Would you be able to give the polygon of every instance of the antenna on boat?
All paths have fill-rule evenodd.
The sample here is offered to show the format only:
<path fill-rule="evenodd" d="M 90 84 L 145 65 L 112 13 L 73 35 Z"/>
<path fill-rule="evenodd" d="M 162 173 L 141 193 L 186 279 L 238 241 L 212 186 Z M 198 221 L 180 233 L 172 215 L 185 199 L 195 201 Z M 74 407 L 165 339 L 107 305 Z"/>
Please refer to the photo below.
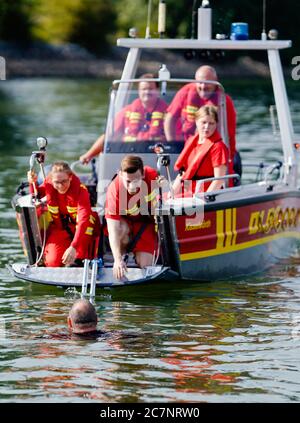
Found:
<path fill-rule="evenodd" d="M 194 0 L 193 2 L 192 13 L 192 17 L 191 34 L 191 39 L 195 39 L 196 38 L 195 29 L 196 25 L 195 24 L 197 13 L 197 7 L 196 9 L 197 4 L 197 0 Z"/>
<path fill-rule="evenodd" d="M 147 25 L 146 29 L 145 38 L 151 38 L 150 31 L 151 16 L 152 10 L 152 0 L 148 0 L 148 6 L 147 21 Z"/>
<path fill-rule="evenodd" d="M 165 0 L 161 0 L 159 1 L 158 18 L 158 31 L 160 38 L 163 38 L 165 34 L 166 28 L 166 4 Z"/>
<path fill-rule="evenodd" d="M 261 35 L 261 39 L 262 41 L 266 41 L 267 40 L 266 27 L 266 0 L 263 0 L 263 26 Z"/>

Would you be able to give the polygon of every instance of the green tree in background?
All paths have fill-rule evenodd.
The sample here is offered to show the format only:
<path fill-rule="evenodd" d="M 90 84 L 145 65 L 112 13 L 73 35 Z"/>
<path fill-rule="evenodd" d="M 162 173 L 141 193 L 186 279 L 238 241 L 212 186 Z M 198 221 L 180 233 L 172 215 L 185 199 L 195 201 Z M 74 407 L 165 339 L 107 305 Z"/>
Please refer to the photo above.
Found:
<path fill-rule="evenodd" d="M 167 8 L 167 12 L 166 25 L 167 35 L 172 38 L 178 37 L 183 38 L 190 38 L 191 36 L 192 9 L 193 5 L 193 0 L 186 1 L 182 0 L 166 0 Z"/>
<path fill-rule="evenodd" d="M 112 35 L 116 29 L 116 15 L 113 4 L 111 2 L 103 0 L 81 0 L 80 4 L 74 16 L 75 20 L 75 25 L 73 26 L 68 39 L 72 42 L 77 43 L 85 47 L 89 50 L 98 53 L 102 53 L 106 51 L 109 44 L 110 44 Z"/>
<path fill-rule="evenodd" d="M 263 0 L 210 0 L 210 4 L 213 10 L 213 36 L 219 32 L 230 36 L 231 23 L 240 21 L 249 23 L 249 28 L 250 38 L 256 39 L 260 39 L 263 23 Z M 300 34 L 298 30 L 299 22 L 298 14 L 299 6 L 299 0 L 266 0 L 267 7 L 266 24 L 267 31 L 272 28 L 278 29 L 280 39 L 293 39 L 293 48 L 282 52 L 283 57 L 289 57 L 298 54 L 297 47 L 300 43 Z M 194 3 L 198 8 L 201 4 L 203 0 L 165 0 L 167 7 L 167 35 L 172 38 L 191 38 L 192 16 L 192 10 Z M 113 0 L 116 6 L 117 16 L 117 36 L 123 36 L 127 34 L 130 27 L 134 26 L 138 28 L 140 37 L 144 37 L 147 17 L 147 8 L 148 0 Z M 157 25 L 157 10 L 159 0 L 152 0 L 152 7 L 153 11 L 151 23 L 152 36 L 155 36 Z M 197 30 L 197 21 L 195 24 Z"/>
<path fill-rule="evenodd" d="M 115 44 L 116 37 L 127 36 L 129 27 L 138 27 L 140 37 L 144 37 L 147 23 L 148 0 L 4 0 L 0 0 L 0 40 L 28 41 L 32 38 L 52 43 L 75 42 L 93 51 L 100 52 L 107 49 L 108 44 Z M 248 22 L 249 26 L 250 38 L 260 39 L 262 27 L 262 12 L 263 0 L 210 0 L 213 11 L 213 35 L 219 32 L 229 35 L 231 22 L 238 21 Z M 299 0 L 266 0 L 267 6 L 267 16 L 266 23 L 267 30 L 274 28 L 278 29 L 280 39 L 293 39 L 293 49 L 283 52 L 286 57 L 299 54 L 298 47 L 300 40 L 298 11 L 299 7 Z M 191 34 L 193 5 L 200 6 L 202 0 L 165 0 L 167 7 L 167 36 L 171 37 L 190 38 Z M 151 36 L 155 38 L 157 31 L 157 14 L 159 0 L 152 0 Z"/>
<path fill-rule="evenodd" d="M 139 37 L 145 37 L 148 14 L 148 0 L 114 0 L 117 14 L 117 37 L 121 37 L 128 36 L 128 29 L 135 26 L 138 30 Z M 166 0 L 167 10 L 167 15 L 166 24 L 168 36 L 172 38 L 178 36 L 183 37 L 187 36 L 190 25 L 193 0 Z M 157 36 L 158 18 L 158 10 L 159 0 L 152 0 L 151 18 L 150 22 L 151 34 L 152 38 Z"/>
<path fill-rule="evenodd" d="M 128 30 L 132 27 L 136 27 L 138 30 L 138 37 L 145 37 L 147 23 L 148 11 L 148 0 L 115 0 L 115 7 L 117 14 L 117 37 L 128 37 Z M 155 33 L 157 33 L 157 18 L 158 0 L 152 0 L 151 16 L 150 27 L 152 36 L 155 36 Z"/>
<path fill-rule="evenodd" d="M 115 23 L 116 17 L 113 3 L 103 0 L 51 0 L 51 3 L 47 0 L 36 0 L 33 12 L 34 19 L 33 34 L 35 38 L 46 42 L 55 43 L 73 42 L 81 45 L 94 52 L 102 52 L 106 50 L 109 43 L 110 34 L 115 31 Z"/>
<path fill-rule="evenodd" d="M 0 0 L 0 39 L 9 41 L 20 42 L 26 42 L 30 41 L 31 37 L 31 10 L 34 0 Z"/>
<path fill-rule="evenodd" d="M 81 0 L 53 0 L 49 1 L 45 0 L 36 0 L 32 13 L 34 22 L 33 27 L 33 34 L 34 38 L 47 42 L 54 43 L 59 43 L 68 41 L 69 36 L 75 23 L 75 14 L 80 4 Z"/>

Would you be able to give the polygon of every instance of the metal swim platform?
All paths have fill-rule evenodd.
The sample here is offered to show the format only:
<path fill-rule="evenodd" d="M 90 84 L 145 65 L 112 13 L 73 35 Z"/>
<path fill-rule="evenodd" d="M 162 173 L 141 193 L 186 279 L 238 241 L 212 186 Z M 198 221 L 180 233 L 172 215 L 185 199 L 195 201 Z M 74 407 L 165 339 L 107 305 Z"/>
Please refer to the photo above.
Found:
<path fill-rule="evenodd" d="M 75 287 L 82 288 L 82 284 L 84 272 L 84 268 L 68 268 L 32 267 L 25 263 L 15 263 L 7 266 L 10 271 L 15 277 L 32 282 L 48 285 L 64 287 Z M 150 266 L 144 269 L 136 268 L 129 268 L 125 278 L 119 281 L 114 279 L 112 267 L 104 267 L 100 268 L 96 276 L 96 288 L 102 287 L 103 288 L 107 287 L 126 286 L 136 284 L 143 283 L 164 277 L 169 273 L 170 269 L 169 267 L 157 266 Z M 87 286 L 91 285 L 92 270 L 89 268 Z"/>

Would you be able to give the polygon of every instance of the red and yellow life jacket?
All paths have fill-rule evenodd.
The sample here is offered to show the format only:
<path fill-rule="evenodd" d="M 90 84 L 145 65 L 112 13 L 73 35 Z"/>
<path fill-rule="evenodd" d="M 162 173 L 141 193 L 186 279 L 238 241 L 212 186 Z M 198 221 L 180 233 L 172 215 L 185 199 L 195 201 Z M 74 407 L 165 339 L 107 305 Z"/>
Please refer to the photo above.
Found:
<path fill-rule="evenodd" d="M 187 98 L 185 107 L 182 111 L 182 130 L 186 140 L 190 136 L 195 134 L 196 127 L 195 120 L 195 114 L 200 107 L 205 106 L 218 106 L 219 100 L 219 95 L 217 91 L 208 99 L 204 99 L 200 97 L 197 91 L 195 84 L 191 83 L 193 84 L 189 84 L 189 88 L 187 92 Z"/>
<path fill-rule="evenodd" d="M 144 217 L 152 217 L 154 209 L 156 205 L 158 192 L 157 191 L 157 185 L 156 180 L 158 175 L 156 170 L 148 166 L 144 166 L 144 174 L 143 183 L 137 194 L 130 195 L 124 187 L 123 183 L 119 175 L 113 180 L 109 186 L 107 191 L 105 211 L 105 217 L 111 219 L 120 220 L 122 218 L 135 221 L 140 220 Z"/>
<path fill-rule="evenodd" d="M 158 98 L 153 110 L 150 111 L 146 110 L 139 99 L 134 100 L 126 109 L 124 117 L 124 132 L 123 141 L 128 142 L 140 141 L 146 140 L 161 141 L 165 141 L 164 128 L 164 122 L 165 112 L 167 108 L 167 104 L 162 100 Z"/>
<path fill-rule="evenodd" d="M 76 244 L 80 243 L 80 239 L 84 236 L 93 236 L 99 229 L 100 224 L 98 215 L 91 209 L 89 194 L 87 188 L 82 184 L 77 176 L 73 174 L 70 186 L 68 190 L 65 194 L 59 194 L 58 192 L 53 186 L 50 179 L 46 178 L 45 182 L 39 187 L 39 191 L 43 190 L 47 198 L 47 207 L 52 219 L 52 224 L 60 227 L 66 229 L 65 225 L 67 224 L 68 228 L 68 232 L 72 232 L 74 237 L 72 244 L 76 249 Z"/>

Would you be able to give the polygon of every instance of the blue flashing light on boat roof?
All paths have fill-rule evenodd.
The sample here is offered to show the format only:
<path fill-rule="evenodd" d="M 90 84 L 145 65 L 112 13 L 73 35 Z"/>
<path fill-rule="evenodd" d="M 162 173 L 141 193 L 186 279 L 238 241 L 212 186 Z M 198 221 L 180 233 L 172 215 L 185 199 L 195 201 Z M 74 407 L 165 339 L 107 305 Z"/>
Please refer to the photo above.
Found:
<path fill-rule="evenodd" d="M 248 23 L 242 22 L 236 22 L 231 24 L 231 37 L 230 35 L 231 40 L 248 40 L 249 36 L 248 31 Z"/>

